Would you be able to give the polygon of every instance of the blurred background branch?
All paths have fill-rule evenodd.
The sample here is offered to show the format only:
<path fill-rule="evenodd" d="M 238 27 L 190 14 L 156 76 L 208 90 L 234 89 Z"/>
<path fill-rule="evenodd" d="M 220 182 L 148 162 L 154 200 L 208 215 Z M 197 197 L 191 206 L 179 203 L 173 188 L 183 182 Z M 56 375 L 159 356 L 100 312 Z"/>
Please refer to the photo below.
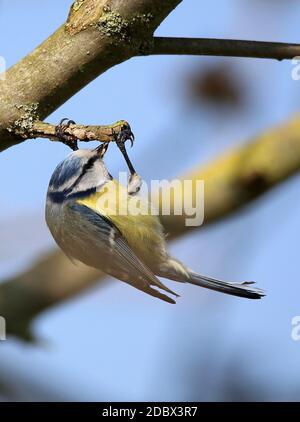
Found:
<path fill-rule="evenodd" d="M 280 126 L 270 129 L 259 135 L 247 144 L 224 153 L 220 157 L 205 165 L 195 169 L 189 173 L 184 175 L 184 179 L 199 180 L 205 180 L 205 224 L 213 222 L 228 215 L 247 204 L 273 187 L 282 182 L 300 170 L 300 115 L 297 115 Z M 171 233 L 171 237 L 180 235 L 192 228 L 185 226 L 185 215 L 176 215 L 172 216 L 161 216 L 161 220 L 167 231 Z"/>
<path fill-rule="evenodd" d="M 182 179 L 187 180 L 205 180 L 205 224 L 211 223 L 227 216 L 237 210 L 295 173 L 300 170 L 300 116 L 296 116 L 281 126 L 267 131 L 253 139 L 250 143 L 226 153 L 219 158 L 185 175 Z M 21 338 L 28 340 L 33 338 L 29 324 L 39 313 L 73 296 L 95 284 L 101 277 L 101 273 L 82 264 L 75 265 L 59 251 L 54 251 L 37 262 L 24 273 L 0 284 L 0 314 L 6 318 L 8 332 Z M 166 216 L 162 215 L 161 220 L 170 239 L 183 235 L 187 231 L 198 227 L 186 227 L 185 222 L 186 215 L 174 215 Z M 176 201 L 176 188 L 173 194 Z"/>

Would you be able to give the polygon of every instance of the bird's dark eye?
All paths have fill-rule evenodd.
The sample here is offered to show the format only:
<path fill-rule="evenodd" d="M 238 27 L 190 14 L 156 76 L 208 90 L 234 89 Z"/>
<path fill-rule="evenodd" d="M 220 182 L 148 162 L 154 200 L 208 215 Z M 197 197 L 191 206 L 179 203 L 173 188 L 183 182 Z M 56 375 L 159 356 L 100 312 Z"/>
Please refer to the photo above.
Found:
<path fill-rule="evenodd" d="M 129 129 L 129 128 L 128 124 L 123 124 L 121 128 L 121 130 L 125 130 Z"/>

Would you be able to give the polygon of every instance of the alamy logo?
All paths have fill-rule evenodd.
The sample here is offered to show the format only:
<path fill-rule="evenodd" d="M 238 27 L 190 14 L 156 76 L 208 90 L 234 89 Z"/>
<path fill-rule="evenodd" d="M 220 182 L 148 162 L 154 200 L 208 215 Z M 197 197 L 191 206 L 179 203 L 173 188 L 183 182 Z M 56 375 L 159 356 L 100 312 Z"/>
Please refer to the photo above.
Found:
<path fill-rule="evenodd" d="M 295 81 L 299 81 L 300 79 L 300 56 L 297 56 L 292 59 L 291 63 L 293 67 L 292 71 L 291 72 L 292 79 Z"/>
<path fill-rule="evenodd" d="M 173 179 L 172 181 L 164 180 L 151 180 L 150 183 L 143 182 L 141 190 L 141 196 L 129 195 L 126 188 L 123 187 L 127 184 L 127 176 L 126 172 L 119 172 L 119 184 L 113 182 L 107 183 L 97 201 L 97 208 L 102 210 L 108 215 L 115 215 L 124 216 L 129 215 L 134 216 L 141 215 L 145 216 L 150 215 L 158 215 L 167 216 L 172 215 L 185 216 L 185 226 L 201 226 L 204 220 L 204 180 L 185 180 Z"/>
<path fill-rule="evenodd" d="M 291 321 L 292 326 L 291 335 L 292 339 L 295 341 L 299 341 L 300 339 L 300 316 L 294 316 Z"/>
<path fill-rule="evenodd" d="M 4 317 L 0 316 L 0 341 L 2 341 L 6 340 L 6 321 Z"/>

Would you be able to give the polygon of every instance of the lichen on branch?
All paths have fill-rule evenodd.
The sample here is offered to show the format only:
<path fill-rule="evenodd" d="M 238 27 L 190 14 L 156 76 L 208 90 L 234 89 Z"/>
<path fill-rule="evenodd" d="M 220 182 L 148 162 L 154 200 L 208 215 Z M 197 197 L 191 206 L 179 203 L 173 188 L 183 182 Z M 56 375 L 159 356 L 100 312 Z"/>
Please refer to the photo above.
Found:
<path fill-rule="evenodd" d="M 35 123 L 39 118 L 38 109 L 38 103 L 32 103 L 28 104 L 24 104 L 16 105 L 16 109 L 20 111 L 20 115 L 18 119 L 15 120 L 12 124 L 8 126 L 8 132 L 10 132 L 25 139 L 29 138 Z"/>

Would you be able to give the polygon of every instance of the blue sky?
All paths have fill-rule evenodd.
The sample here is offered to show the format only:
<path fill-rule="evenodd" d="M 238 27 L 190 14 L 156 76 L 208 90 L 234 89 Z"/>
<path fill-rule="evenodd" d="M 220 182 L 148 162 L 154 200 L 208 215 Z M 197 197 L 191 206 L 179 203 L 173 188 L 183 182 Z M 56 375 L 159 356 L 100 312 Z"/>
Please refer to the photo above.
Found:
<path fill-rule="evenodd" d="M 244 384 L 253 387 L 260 399 L 297 399 L 296 389 L 300 383 L 300 344 L 291 340 L 291 317 L 300 314 L 299 255 L 298 241 L 300 229 L 299 177 L 297 176 L 260 199 L 239 214 L 202 231 L 196 231 L 170 245 L 171 252 L 199 272 L 226 279 L 255 279 L 268 292 L 268 296 L 260 302 L 251 302 L 207 292 L 188 285 L 171 285 L 182 296 L 175 307 L 169 306 L 112 279 L 105 287 L 98 286 L 82 295 L 43 314 L 35 323 L 36 335 L 43 340 L 40 346 L 26 346 L 12 339 L 0 344 L 1 363 L 0 372 L 10 379 L 19 380 L 18 387 L 26 395 L 26 383 L 37 385 L 37 390 L 46 397 L 50 390 L 56 398 L 82 400 L 218 400 L 223 397 L 222 384 L 235 385 L 235 367 Z M 174 177 L 238 144 L 242 143 L 271 125 L 278 124 L 299 110 L 299 83 L 291 79 L 291 63 L 262 60 L 185 57 L 144 57 L 132 59 L 110 70 L 86 87 L 47 119 L 54 123 L 67 116 L 81 123 L 109 123 L 123 118 L 131 122 L 137 141 L 130 154 L 137 169 L 144 179 Z M 2 241 L 0 248 L 0 277 L 4 278 L 26 267 L 43 252 L 54 246 L 43 219 L 45 196 L 49 179 L 56 165 L 68 152 L 65 146 L 45 140 L 32 140 L 10 149 L 0 154 L 1 193 L 0 226 Z M 204 5 L 196 0 L 185 0 L 166 20 L 157 31 L 158 35 L 218 37 L 297 42 L 300 5 L 291 0 L 289 9 L 279 2 L 212 0 Z M 15 0 L 0 0 L 0 53 L 10 66 L 34 48 L 65 20 L 71 1 L 45 2 L 30 0 L 25 4 Z M 238 113 L 221 114 L 219 110 L 193 109 L 184 96 L 184 75 L 196 66 L 204 66 L 231 62 L 242 76 L 248 92 L 247 106 Z M 107 164 L 113 173 L 126 168 L 117 151 L 110 150 Z"/>

